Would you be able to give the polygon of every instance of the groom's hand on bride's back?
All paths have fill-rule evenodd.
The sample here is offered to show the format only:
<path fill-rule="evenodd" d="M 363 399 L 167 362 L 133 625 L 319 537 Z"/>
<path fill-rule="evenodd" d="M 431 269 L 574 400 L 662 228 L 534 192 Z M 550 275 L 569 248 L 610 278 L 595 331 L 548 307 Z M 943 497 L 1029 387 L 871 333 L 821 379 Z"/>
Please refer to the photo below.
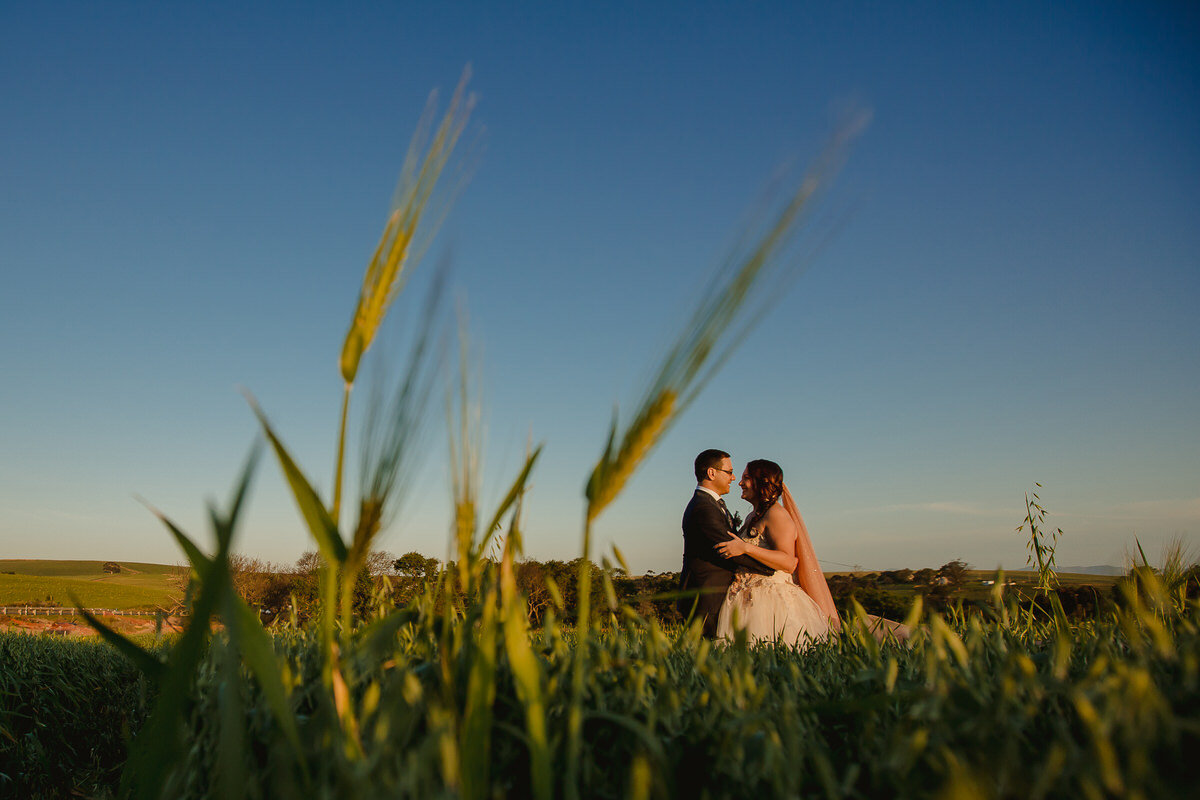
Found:
<path fill-rule="evenodd" d="M 729 539 L 716 545 L 715 549 L 725 558 L 732 558 L 746 554 L 747 550 L 747 546 L 745 541 L 732 532 L 727 532 Z"/>

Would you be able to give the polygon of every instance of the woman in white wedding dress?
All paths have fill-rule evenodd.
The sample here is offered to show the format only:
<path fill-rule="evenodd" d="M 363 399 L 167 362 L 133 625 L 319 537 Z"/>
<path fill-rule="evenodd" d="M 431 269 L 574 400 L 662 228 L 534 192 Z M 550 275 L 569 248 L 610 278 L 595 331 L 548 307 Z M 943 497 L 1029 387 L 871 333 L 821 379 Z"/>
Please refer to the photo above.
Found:
<path fill-rule="evenodd" d="M 745 630 L 750 641 L 782 641 L 788 644 L 802 644 L 809 640 L 818 640 L 840 627 L 837 611 L 802 519 L 783 480 L 782 471 L 778 464 L 767 460 L 756 460 L 748 463 L 739 483 L 743 498 L 755 506 L 743 527 L 744 539 L 734 536 L 716 548 L 727 557 L 745 554 L 776 570 L 772 575 L 762 575 L 738 569 L 718 615 L 717 637 L 732 638 L 736 630 Z"/>

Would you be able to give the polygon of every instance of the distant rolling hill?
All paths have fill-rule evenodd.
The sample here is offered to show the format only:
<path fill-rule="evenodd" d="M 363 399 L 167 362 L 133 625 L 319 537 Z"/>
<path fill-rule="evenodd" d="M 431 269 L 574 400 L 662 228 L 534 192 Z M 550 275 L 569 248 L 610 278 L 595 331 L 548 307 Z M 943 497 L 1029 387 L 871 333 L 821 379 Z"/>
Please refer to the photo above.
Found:
<path fill-rule="evenodd" d="M 19 575 L 52 576 L 69 576 L 74 577 L 96 575 L 104 575 L 103 566 L 108 561 L 96 560 L 54 560 L 32 559 L 0 559 L 0 573 L 13 573 Z M 173 573 L 178 567 L 166 565 L 136 562 L 116 561 L 121 567 L 123 572 L 127 571 L 132 574 L 151 574 L 160 575 Z"/>
<path fill-rule="evenodd" d="M 67 607 L 72 605 L 72 595 L 84 606 L 125 609 L 175 605 L 181 595 L 174 578 L 178 568 L 173 566 L 138 562 L 115 562 L 122 568 L 119 573 L 103 572 L 104 561 L 4 559 L 0 561 L 0 605 L 55 603 Z"/>
<path fill-rule="evenodd" d="M 1126 573 L 1126 569 L 1122 567 L 1107 565 L 1096 565 L 1087 567 L 1075 566 L 1067 566 L 1055 569 L 1062 573 L 1085 574 L 1108 576 L 1121 576 Z"/>

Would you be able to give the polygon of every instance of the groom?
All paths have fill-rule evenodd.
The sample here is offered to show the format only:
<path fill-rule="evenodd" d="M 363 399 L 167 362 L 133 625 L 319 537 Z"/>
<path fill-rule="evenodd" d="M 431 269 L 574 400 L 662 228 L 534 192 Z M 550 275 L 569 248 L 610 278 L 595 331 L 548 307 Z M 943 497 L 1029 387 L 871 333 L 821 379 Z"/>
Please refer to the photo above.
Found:
<path fill-rule="evenodd" d="M 694 469 L 698 485 L 684 513 L 682 524 L 684 543 L 683 565 L 680 580 L 680 590 L 698 592 L 696 596 L 685 596 L 678 601 L 678 609 L 687 621 L 697 614 L 703 619 L 703 635 L 707 638 L 715 638 L 718 614 L 736 567 L 742 567 L 761 574 L 770 574 L 773 570 L 747 555 L 726 559 L 714 547 L 728 540 L 730 532 L 734 530 L 734 520 L 720 496 L 729 492 L 735 476 L 730 455 L 722 450 L 710 449 L 702 452 L 695 458 Z"/>

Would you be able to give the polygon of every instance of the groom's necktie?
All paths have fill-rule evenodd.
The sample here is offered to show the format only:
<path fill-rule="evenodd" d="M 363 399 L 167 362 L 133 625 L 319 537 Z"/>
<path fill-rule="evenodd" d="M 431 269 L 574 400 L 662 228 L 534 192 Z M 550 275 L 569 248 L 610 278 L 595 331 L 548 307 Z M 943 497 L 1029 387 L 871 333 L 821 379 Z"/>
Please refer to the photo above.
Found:
<path fill-rule="evenodd" d="M 731 529 L 733 528 L 733 518 L 726 505 L 723 499 L 718 498 L 718 503 L 722 510 L 724 514 Z"/>

